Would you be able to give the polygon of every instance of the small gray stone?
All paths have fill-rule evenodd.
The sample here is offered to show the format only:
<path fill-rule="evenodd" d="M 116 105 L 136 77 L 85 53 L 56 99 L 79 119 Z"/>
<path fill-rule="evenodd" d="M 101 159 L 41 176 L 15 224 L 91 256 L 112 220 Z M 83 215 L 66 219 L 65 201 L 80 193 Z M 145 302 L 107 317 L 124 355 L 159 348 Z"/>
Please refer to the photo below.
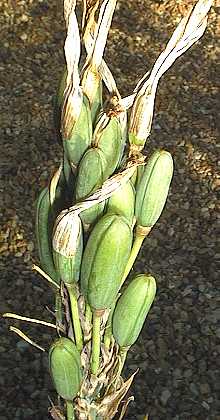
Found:
<path fill-rule="evenodd" d="M 194 383 L 190 383 L 190 386 L 189 387 L 191 392 L 195 395 L 199 395 L 198 389 L 196 384 Z"/>
<path fill-rule="evenodd" d="M 209 405 L 206 401 L 202 401 L 202 405 L 206 410 L 210 410 L 210 406 Z"/>
<path fill-rule="evenodd" d="M 164 389 L 166 390 L 163 390 L 161 395 L 160 398 L 161 401 L 163 405 L 166 405 L 168 401 L 171 396 L 171 392 L 167 389 Z"/>
<path fill-rule="evenodd" d="M 181 378 L 182 377 L 182 373 L 180 369 L 178 368 L 176 368 L 173 372 L 173 376 L 176 378 Z"/>
<path fill-rule="evenodd" d="M 200 390 L 201 394 L 209 394 L 211 393 L 211 389 L 208 383 L 202 383 L 204 384 L 200 384 Z"/>
<path fill-rule="evenodd" d="M 34 399 L 39 397 L 40 393 L 40 391 L 39 390 L 35 390 L 32 394 L 31 392 L 30 398 Z"/>
<path fill-rule="evenodd" d="M 16 286 L 21 287 L 25 286 L 24 285 L 24 280 L 20 278 L 19 277 L 16 281 Z"/>
<path fill-rule="evenodd" d="M 184 377 L 186 378 L 190 378 L 191 377 L 193 373 L 191 369 L 187 369 L 184 373 Z"/>
<path fill-rule="evenodd" d="M 18 350 L 18 351 L 23 352 L 30 346 L 28 343 L 22 340 L 21 340 L 17 342 L 16 346 Z"/>
<path fill-rule="evenodd" d="M 216 322 L 220 321 L 220 308 L 216 308 L 218 309 L 213 310 L 210 314 L 206 315 L 206 319 L 214 323 L 218 323 Z"/>
<path fill-rule="evenodd" d="M 28 37 L 26 33 L 24 33 L 20 35 L 20 39 L 23 41 L 26 41 Z"/>

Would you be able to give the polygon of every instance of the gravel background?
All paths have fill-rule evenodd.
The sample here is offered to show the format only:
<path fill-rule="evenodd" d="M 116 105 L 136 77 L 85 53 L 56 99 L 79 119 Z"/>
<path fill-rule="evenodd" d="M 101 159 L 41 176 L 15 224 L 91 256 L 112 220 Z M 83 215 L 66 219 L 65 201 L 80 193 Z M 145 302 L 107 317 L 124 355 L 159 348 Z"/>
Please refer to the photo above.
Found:
<path fill-rule="evenodd" d="M 219 6 L 216 2 L 210 15 L 208 30 L 204 37 L 171 68 L 159 84 L 154 123 L 147 151 L 163 146 L 172 153 L 175 161 L 175 174 L 166 208 L 159 222 L 145 243 L 135 267 L 139 271 L 151 272 L 157 277 L 158 291 L 156 300 L 138 343 L 129 352 L 126 375 L 140 368 L 132 390 L 136 401 L 130 405 L 127 419 L 140 419 L 148 412 L 151 420 L 220 420 L 220 383 L 219 379 L 220 317 L 217 264 L 220 257 L 217 234 L 217 194 L 220 184 L 218 172 L 219 98 L 218 82 L 219 66 Z M 0 89 L 1 103 L 0 126 L 1 135 L 0 176 L 1 209 L 0 214 L 0 261 L 1 313 L 8 311 L 51 320 L 45 306 L 51 307 L 51 295 L 45 282 L 31 271 L 31 264 L 37 261 L 33 232 L 34 214 L 34 200 L 58 164 L 62 152 L 54 139 L 52 120 L 52 100 L 64 62 L 62 49 L 65 36 L 61 1 L 1 0 L 0 5 Z M 130 1 L 119 1 L 109 38 L 106 59 L 113 71 L 122 95 L 130 93 L 138 79 L 150 68 L 166 43 L 181 15 L 192 1 Z M 0 419 L 47 419 L 48 395 L 54 396 L 47 370 L 47 357 L 7 331 L 9 322 L 0 320 Z M 49 329 L 11 322 L 18 325 L 46 348 L 52 340 Z"/>

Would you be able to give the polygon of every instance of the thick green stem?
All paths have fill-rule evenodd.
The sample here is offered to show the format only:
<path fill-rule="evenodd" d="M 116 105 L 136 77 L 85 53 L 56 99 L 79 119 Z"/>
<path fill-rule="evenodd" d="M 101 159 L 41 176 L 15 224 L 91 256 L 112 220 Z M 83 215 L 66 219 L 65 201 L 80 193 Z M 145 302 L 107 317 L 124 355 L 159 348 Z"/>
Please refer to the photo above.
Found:
<path fill-rule="evenodd" d="M 83 347 L 83 341 L 82 332 L 79 315 L 78 304 L 75 289 L 76 288 L 72 285 L 66 285 L 69 294 L 71 311 L 72 319 L 74 329 L 75 339 L 77 348 L 81 353 L 81 351 Z"/>
<path fill-rule="evenodd" d="M 124 274 L 122 278 L 121 285 L 122 286 L 127 277 L 131 270 L 133 266 L 140 249 L 145 237 L 144 235 L 140 235 L 136 232 L 130 256 L 126 266 Z"/>
<path fill-rule="evenodd" d="M 89 304 L 86 302 L 85 315 L 86 320 L 90 325 L 92 321 L 92 311 Z"/>
<path fill-rule="evenodd" d="M 66 400 L 67 417 L 67 420 L 73 420 L 75 419 L 74 410 L 73 402 L 71 401 Z"/>
<path fill-rule="evenodd" d="M 117 300 L 118 299 L 116 299 L 111 308 L 110 311 L 107 322 L 105 329 L 104 338 L 104 344 L 107 350 L 108 349 L 109 349 L 112 339 L 113 341 L 112 328 L 112 319 L 115 307 Z"/>
<path fill-rule="evenodd" d="M 93 320 L 92 339 L 92 345 L 91 364 L 91 372 L 96 376 L 99 368 L 100 346 L 100 332 L 101 316 L 96 310 L 93 314 Z"/>

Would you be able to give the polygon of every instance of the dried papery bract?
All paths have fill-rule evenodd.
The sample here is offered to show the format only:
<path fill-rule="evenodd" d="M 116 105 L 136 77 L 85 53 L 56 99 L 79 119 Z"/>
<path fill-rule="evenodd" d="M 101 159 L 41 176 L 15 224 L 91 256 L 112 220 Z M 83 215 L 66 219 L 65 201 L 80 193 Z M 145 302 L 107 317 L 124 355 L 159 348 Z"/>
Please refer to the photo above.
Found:
<path fill-rule="evenodd" d="M 71 212 L 63 211 L 57 218 L 54 229 L 53 242 L 53 247 L 55 251 L 65 256 L 69 257 L 74 256 L 76 251 L 78 240 L 80 234 L 81 228 L 81 221 L 77 213 L 78 212 Z"/>
<path fill-rule="evenodd" d="M 64 93 L 63 107 L 62 111 L 61 130 L 64 138 L 69 138 L 74 125 L 80 113 L 82 104 L 82 94 L 80 86 L 80 80 L 79 75 L 78 66 L 80 55 L 80 38 L 77 20 L 75 12 L 75 7 L 71 7 L 65 15 L 67 27 L 67 35 L 64 47 L 66 62 L 67 70 L 66 87 Z"/>
<path fill-rule="evenodd" d="M 98 29 L 98 24 L 95 20 L 95 14 L 99 6 L 100 1 L 96 1 L 91 7 L 88 13 L 85 30 L 83 37 L 83 39 L 87 53 L 87 63 L 91 59 L 96 40 L 95 35 Z M 102 81 L 103 81 L 111 96 L 111 98 L 116 98 L 118 105 L 121 98 L 120 94 L 117 88 L 116 83 L 112 74 L 109 68 L 102 57 L 100 64 L 96 66 L 97 74 L 99 81 L 99 87 Z M 122 105 L 120 109 L 123 109 Z M 86 68 L 86 63 L 85 66 Z"/>
<path fill-rule="evenodd" d="M 83 10 L 82 23 L 83 39 L 87 53 L 87 54 L 91 54 L 91 49 L 92 49 L 94 45 L 95 31 L 96 33 L 97 24 L 95 18 L 96 13 L 99 8 L 100 8 L 101 0 L 83 0 L 84 5 Z"/>
<path fill-rule="evenodd" d="M 56 195 L 58 183 L 59 183 L 63 168 L 63 164 L 61 163 L 58 169 L 54 174 L 51 180 L 49 188 L 49 191 L 50 203 L 52 207 L 56 199 Z"/>
<path fill-rule="evenodd" d="M 99 69 L 100 73 L 105 84 L 108 90 L 111 95 L 111 97 L 115 97 L 117 98 L 119 103 L 120 103 L 121 96 L 119 92 L 114 78 L 109 68 L 104 60 L 102 60 Z"/>
<path fill-rule="evenodd" d="M 63 235 L 62 239 L 59 238 L 60 242 L 63 241 L 63 244 L 60 251 L 53 250 L 53 256 L 56 269 L 59 274 L 61 279 L 66 285 L 73 284 L 79 280 L 79 274 L 82 256 L 83 246 L 83 237 L 81 223 L 79 218 L 80 224 L 78 227 L 78 220 L 74 220 L 74 224 L 69 220 L 66 227 L 65 225 L 65 231 L 62 235 Z M 59 248 L 58 243 L 56 241 L 60 232 L 58 231 L 63 229 L 60 225 L 56 227 L 55 235 L 56 234 L 54 241 L 56 244 L 57 248 Z M 72 218 L 72 215 L 68 215 L 68 219 Z M 64 245 L 65 239 L 69 243 Z"/>
<path fill-rule="evenodd" d="M 87 59 L 84 68 L 82 79 L 82 83 L 83 91 L 87 96 L 89 98 L 90 104 L 93 102 L 99 85 L 100 77 L 99 71 L 99 67 L 102 61 L 103 55 L 108 33 L 111 23 L 112 18 L 116 4 L 116 0 L 104 0 L 103 4 L 102 4 L 100 9 L 98 23 L 94 35 L 94 39 L 93 46 L 88 53 Z"/>
<path fill-rule="evenodd" d="M 75 10 L 76 6 L 76 0 L 64 0 L 63 5 L 64 3 L 64 17 L 66 24 L 67 29 L 69 25 L 69 19 L 72 11 Z"/>
<path fill-rule="evenodd" d="M 174 62 L 182 54 L 196 42 L 203 34 L 207 25 L 207 14 L 212 4 L 212 0 L 199 0 L 193 9 L 189 12 L 187 16 L 182 19 L 173 34 L 165 49 L 161 54 L 154 65 L 149 77 L 138 91 L 135 98 L 129 125 L 129 140 L 131 145 L 139 146 L 141 150 L 144 147 L 146 140 L 150 135 L 154 108 L 154 104 L 157 87 L 160 78 L 165 72 Z"/>

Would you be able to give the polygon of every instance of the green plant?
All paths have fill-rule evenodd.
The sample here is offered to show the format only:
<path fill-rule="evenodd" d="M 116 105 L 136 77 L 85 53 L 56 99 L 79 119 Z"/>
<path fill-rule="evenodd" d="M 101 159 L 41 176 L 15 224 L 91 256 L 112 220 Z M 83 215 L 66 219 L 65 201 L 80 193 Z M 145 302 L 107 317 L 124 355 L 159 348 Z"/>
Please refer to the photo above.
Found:
<path fill-rule="evenodd" d="M 57 330 L 58 338 L 51 345 L 49 352 L 49 366 L 55 388 L 60 398 L 58 406 L 51 406 L 51 417 L 58 419 L 112 419 L 121 407 L 120 420 L 124 415 L 130 399 L 124 400 L 134 375 L 125 382 L 121 375 L 127 352 L 137 339 L 155 297 L 156 285 L 154 277 L 149 274 L 139 274 L 124 286 L 144 239 L 148 235 L 160 216 L 165 205 L 173 172 L 173 161 L 169 152 L 157 149 L 149 159 L 142 153 L 151 129 L 155 96 L 159 79 L 178 57 L 203 35 L 207 22 L 207 14 L 212 4 L 211 0 L 199 0 L 193 9 L 181 20 L 166 47 L 155 63 L 150 74 L 146 73 L 129 97 L 121 98 L 112 75 L 102 56 L 117 0 L 85 1 L 80 32 L 75 11 L 76 1 L 66 0 L 63 5 L 67 32 L 65 51 L 66 63 L 56 100 L 54 113 L 58 139 L 62 144 L 63 155 L 61 165 L 38 198 L 36 212 L 36 234 L 41 268 L 33 267 L 47 279 L 54 292 L 56 325 L 46 322 L 8 313 L 3 316 L 39 323 Z M 12 327 L 14 331 L 36 346 L 42 349 L 19 330 Z M 103 92 L 103 84 L 109 92 L 110 100 L 106 101 Z M 80 53 L 82 44 L 87 54 L 84 60 Z"/>

